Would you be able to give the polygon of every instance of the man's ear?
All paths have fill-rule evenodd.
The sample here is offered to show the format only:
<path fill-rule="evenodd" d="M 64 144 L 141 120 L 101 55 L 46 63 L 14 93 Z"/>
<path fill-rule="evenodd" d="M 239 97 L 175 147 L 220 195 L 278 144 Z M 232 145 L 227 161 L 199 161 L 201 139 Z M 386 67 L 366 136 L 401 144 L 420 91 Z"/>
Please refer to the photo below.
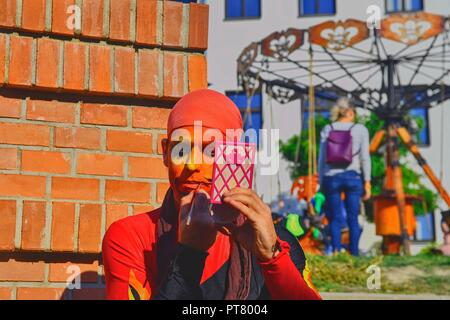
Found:
<path fill-rule="evenodd" d="M 166 138 L 165 138 L 161 140 L 161 144 L 163 152 L 163 162 L 166 167 L 168 167 L 169 161 L 169 153 L 168 155 L 169 149 L 169 140 Z"/>

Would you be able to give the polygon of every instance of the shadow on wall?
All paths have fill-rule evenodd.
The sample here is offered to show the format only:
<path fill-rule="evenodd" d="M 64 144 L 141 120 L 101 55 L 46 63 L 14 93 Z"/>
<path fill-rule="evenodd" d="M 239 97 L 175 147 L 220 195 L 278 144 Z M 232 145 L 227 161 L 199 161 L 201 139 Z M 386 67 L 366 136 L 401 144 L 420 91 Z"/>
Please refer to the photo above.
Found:
<path fill-rule="evenodd" d="M 20 251 L 18 252 L 0 252 L 0 280 L 2 285 L 0 287 L 15 288 L 15 299 L 20 300 L 100 300 L 105 299 L 105 282 L 102 273 L 103 266 L 102 265 L 101 254 L 38 252 L 32 252 Z"/>
<path fill-rule="evenodd" d="M 81 282 L 79 288 L 71 288 L 70 283 L 66 288 L 61 296 L 61 300 L 105 300 L 106 292 L 104 285 L 104 277 L 93 271 L 89 271 L 85 272 L 82 272 L 80 276 Z M 96 279 L 98 283 L 93 283 Z M 98 286 L 101 285 L 101 287 Z"/>

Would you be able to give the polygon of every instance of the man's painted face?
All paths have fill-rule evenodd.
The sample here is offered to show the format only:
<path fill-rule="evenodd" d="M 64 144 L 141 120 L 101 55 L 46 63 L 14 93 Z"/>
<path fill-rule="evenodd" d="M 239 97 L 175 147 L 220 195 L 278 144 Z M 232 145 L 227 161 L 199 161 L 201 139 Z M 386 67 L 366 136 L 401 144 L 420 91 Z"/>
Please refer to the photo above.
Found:
<path fill-rule="evenodd" d="M 220 130 L 212 130 L 213 135 L 205 135 L 197 137 L 194 136 L 194 126 L 187 126 L 182 128 L 184 134 L 178 137 L 173 135 L 166 140 L 162 140 L 164 155 L 164 162 L 168 169 L 170 184 L 176 200 L 178 200 L 193 190 L 200 188 L 210 193 L 211 187 L 214 156 L 214 145 L 215 137 L 220 134 Z"/>

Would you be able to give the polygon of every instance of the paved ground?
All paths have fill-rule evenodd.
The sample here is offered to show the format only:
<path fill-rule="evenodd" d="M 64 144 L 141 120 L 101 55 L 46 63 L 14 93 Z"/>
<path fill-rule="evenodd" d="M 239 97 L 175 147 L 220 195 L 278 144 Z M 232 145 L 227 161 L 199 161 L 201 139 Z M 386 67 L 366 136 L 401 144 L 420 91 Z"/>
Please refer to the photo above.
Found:
<path fill-rule="evenodd" d="M 367 293 L 327 293 L 323 292 L 325 293 L 320 293 L 324 300 L 450 300 L 450 295 L 442 296 L 443 295 L 421 294 L 414 295 L 402 294 L 379 294 L 373 293 L 375 294 Z"/>

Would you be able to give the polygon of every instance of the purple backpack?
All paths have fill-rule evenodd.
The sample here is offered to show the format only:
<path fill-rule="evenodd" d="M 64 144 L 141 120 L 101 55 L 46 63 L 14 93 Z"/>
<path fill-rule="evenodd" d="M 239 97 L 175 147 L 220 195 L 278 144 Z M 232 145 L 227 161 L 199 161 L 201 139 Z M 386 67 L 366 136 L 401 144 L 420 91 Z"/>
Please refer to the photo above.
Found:
<path fill-rule="evenodd" d="M 351 131 L 355 124 L 348 130 L 334 130 L 332 123 L 331 126 L 331 130 L 329 134 L 327 139 L 326 152 L 326 163 L 332 165 L 345 166 L 349 165 L 352 161 L 353 156 L 352 149 L 352 138 Z"/>

